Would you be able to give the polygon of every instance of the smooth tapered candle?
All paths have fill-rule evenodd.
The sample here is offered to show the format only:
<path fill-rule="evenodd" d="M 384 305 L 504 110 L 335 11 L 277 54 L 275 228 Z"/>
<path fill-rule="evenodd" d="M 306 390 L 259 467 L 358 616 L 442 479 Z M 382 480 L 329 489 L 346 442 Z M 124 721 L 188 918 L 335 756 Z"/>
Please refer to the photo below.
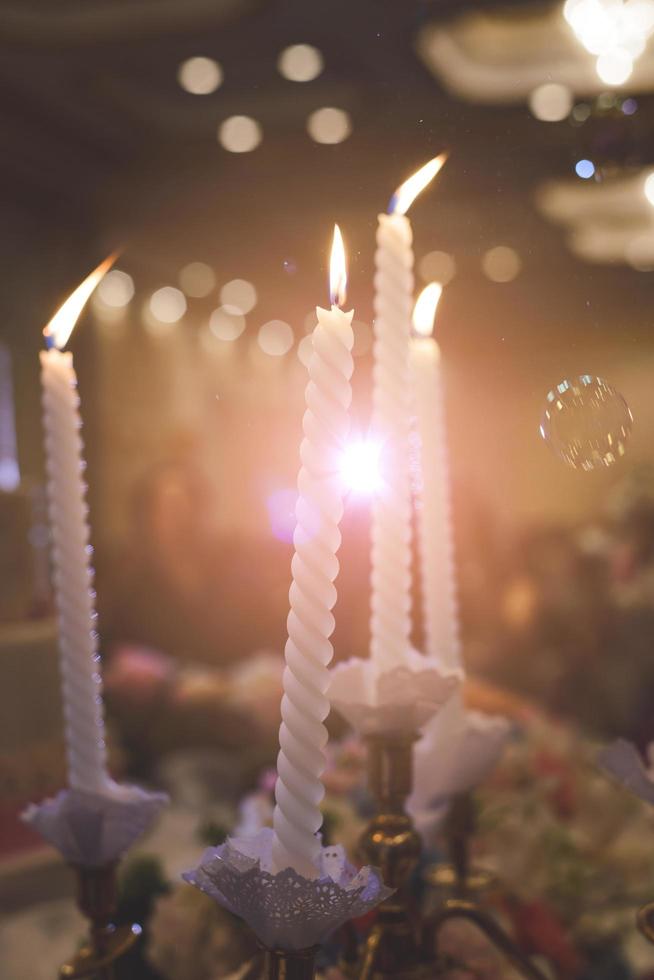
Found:
<path fill-rule="evenodd" d="M 342 456 L 349 427 L 348 410 L 351 402 L 352 348 L 353 344 L 352 315 L 339 309 L 345 294 L 345 268 L 340 233 L 336 228 L 332 256 L 331 290 L 333 303 L 331 310 L 317 309 L 317 325 L 313 333 L 301 448 L 291 590 L 283 684 L 282 715 L 274 814 L 273 871 L 279 871 L 289 866 L 306 877 L 315 878 L 320 842 L 317 835 L 322 823 L 320 806 L 324 792 L 321 778 L 325 764 L 324 748 L 328 737 L 324 722 L 328 713 L 329 664 L 334 654 L 330 638 L 335 625 L 332 611 L 337 595 L 334 583 L 339 567 L 337 553 L 341 539 L 339 528 L 343 507 Z"/>
<path fill-rule="evenodd" d="M 438 283 L 431 283 L 422 292 L 414 308 L 413 321 L 413 335 L 410 342 L 410 362 L 413 402 L 419 447 L 420 480 L 416 492 L 418 539 L 421 574 L 421 593 L 427 654 L 442 659 L 446 666 L 455 668 L 461 666 L 450 500 L 448 456 L 446 439 L 440 347 L 432 335 L 435 315 L 443 288 Z"/>
<path fill-rule="evenodd" d="M 71 353 L 62 350 L 89 296 L 113 262 L 112 258 L 102 263 L 73 293 L 44 330 L 47 347 L 40 355 L 48 505 L 52 546 L 53 577 L 58 617 L 58 631 L 69 785 L 74 789 L 97 793 L 107 791 L 111 784 L 108 777 L 98 647 L 90 540 L 85 494 L 83 450 L 76 376 Z"/>
<path fill-rule="evenodd" d="M 411 498 L 409 473 L 410 391 L 409 355 L 410 324 L 413 301 L 413 269 L 412 230 L 406 212 L 415 198 L 437 174 L 447 158 L 443 154 L 428 163 L 401 186 L 392 198 L 388 213 L 379 216 L 375 262 L 373 414 L 373 430 L 381 445 L 382 484 L 374 499 L 372 516 L 371 633 L 371 657 L 381 670 L 393 669 L 403 663 L 409 646 L 411 627 Z"/>

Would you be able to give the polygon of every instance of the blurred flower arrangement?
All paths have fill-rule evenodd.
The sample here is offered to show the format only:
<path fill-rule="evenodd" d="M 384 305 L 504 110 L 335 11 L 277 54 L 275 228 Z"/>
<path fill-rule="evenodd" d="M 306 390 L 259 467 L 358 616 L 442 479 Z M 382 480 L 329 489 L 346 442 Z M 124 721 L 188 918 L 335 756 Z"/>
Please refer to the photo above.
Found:
<path fill-rule="evenodd" d="M 256 651 L 242 663 L 224 668 L 193 664 L 181 665 L 171 657 L 157 650 L 137 645 L 123 645 L 112 651 L 105 669 L 105 691 L 113 729 L 120 737 L 134 775 L 149 774 L 161 760 L 174 753 L 221 748 L 231 754 L 231 768 L 242 774 L 245 785 L 251 785 L 257 771 L 275 759 L 281 695 L 282 657 L 268 650 Z"/>
<path fill-rule="evenodd" d="M 501 887 L 492 897 L 496 913 L 524 948 L 541 958 L 560 980 L 644 980 L 654 976 L 654 952 L 636 932 L 634 909 L 651 898 L 654 881 L 654 813 L 640 801 L 618 790 L 596 766 L 594 747 L 570 728 L 503 696 L 475 686 L 472 701 L 514 707 L 519 723 L 504 757 L 489 780 L 477 793 L 478 827 L 474 842 L 473 861 L 501 877 Z M 148 960 L 166 980 L 216 980 L 230 974 L 255 954 L 237 921 L 184 884 L 157 900 L 149 927 Z M 348 738 L 331 746 L 325 779 L 324 826 L 326 839 L 338 839 L 354 855 L 358 838 L 370 812 L 365 790 L 365 751 L 357 739 Z M 450 922 L 442 931 L 438 945 L 452 967 L 447 974 L 451 980 L 511 980 L 517 976 L 471 925 Z M 266 770 L 257 789 L 240 802 L 233 826 L 240 833 L 253 832 L 272 820 L 274 776 Z M 429 861 L 438 861 L 444 853 L 441 824 L 436 824 L 428 842 Z M 332 978 L 337 975 L 336 953 L 324 966 Z M 417 891 L 425 893 L 423 884 L 416 882 Z"/>

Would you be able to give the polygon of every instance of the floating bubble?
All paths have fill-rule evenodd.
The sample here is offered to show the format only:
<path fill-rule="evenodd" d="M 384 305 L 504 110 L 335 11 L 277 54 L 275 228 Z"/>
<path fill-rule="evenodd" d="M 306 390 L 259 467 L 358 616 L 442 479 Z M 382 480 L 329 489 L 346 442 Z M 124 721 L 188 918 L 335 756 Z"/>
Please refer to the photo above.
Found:
<path fill-rule="evenodd" d="M 563 380 L 548 393 L 540 424 L 540 434 L 555 454 L 573 468 L 587 471 L 615 464 L 624 454 L 632 428 L 633 416 L 623 396 L 601 378 L 589 375 L 583 375 L 575 378 Z"/>

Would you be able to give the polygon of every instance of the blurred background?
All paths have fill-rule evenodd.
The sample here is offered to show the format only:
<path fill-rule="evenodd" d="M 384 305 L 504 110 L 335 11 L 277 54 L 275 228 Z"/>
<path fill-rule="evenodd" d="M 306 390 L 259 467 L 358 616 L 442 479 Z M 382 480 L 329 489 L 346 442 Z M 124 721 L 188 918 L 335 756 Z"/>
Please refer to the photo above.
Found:
<path fill-rule="evenodd" d="M 63 770 L 43 482 L 38 353 L 44 324 L 76 284 L 110 251 L 121 250 L 71 339 L 80 388 L 108 707 L 118 768 L 138 775 L 184 746 L 238 748 L 259 744 L 246 710 L 260 684 L 268 692 L 284 642 L 306 355 L 315 306 L 328 304 L 327 261 L 333 223 L 339 221 L 349 253 L 349 305 L 356 310 L 353 433 L 365 439 L 370 417 L 374 233 L 394 188 L 427 159 L 449 148 L 444 172 L 413 206 L 417 287 L 435 279 L 445 285 L 435 332 L 442 351 L 464 657 L 470 672 L 533 700 L 595 734 L 628 736 L 645 745 L 654 734 L 654 48 L 652 3 L 467 2 L 467 0 L 116 0 L 0 2 L 0 781 L 5 802 L 6 851 L 24 842 L 14 816 L 22 803 L 61 783 Z M 346 502 L 335 640 L 336 658 L 366 654 L 368 640 L 369 498 L 353 491 Z M 545 416 L 548 392 L 580 376 L 599 377 L 609 386 L 604 402 L 581 399 L 568 432 L 553 431 Z M 570 463 L 569 446 L 592 431 L 624 453 Z M 277 685 L 258 721 L 262 738 L 253 758 L 274 758 Z"/>

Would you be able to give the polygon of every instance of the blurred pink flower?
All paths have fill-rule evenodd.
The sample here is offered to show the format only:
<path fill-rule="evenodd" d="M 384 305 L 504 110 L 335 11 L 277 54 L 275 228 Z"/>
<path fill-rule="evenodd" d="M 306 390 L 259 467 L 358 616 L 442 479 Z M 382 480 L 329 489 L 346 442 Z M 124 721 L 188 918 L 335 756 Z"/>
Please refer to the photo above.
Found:
<path fill-rule="evenodd" d="M 108 662 L 104 672 L 104 688 L 108 695 L 116 700 L 127 704 L 141 706 L 153 702 L 159 698 L 163 689 L 172 686 L 176 675 L 176 669 L 172 659 L 160 652 L 151 648 L 134 645 L 125 645 L 115 649 Z"/>

